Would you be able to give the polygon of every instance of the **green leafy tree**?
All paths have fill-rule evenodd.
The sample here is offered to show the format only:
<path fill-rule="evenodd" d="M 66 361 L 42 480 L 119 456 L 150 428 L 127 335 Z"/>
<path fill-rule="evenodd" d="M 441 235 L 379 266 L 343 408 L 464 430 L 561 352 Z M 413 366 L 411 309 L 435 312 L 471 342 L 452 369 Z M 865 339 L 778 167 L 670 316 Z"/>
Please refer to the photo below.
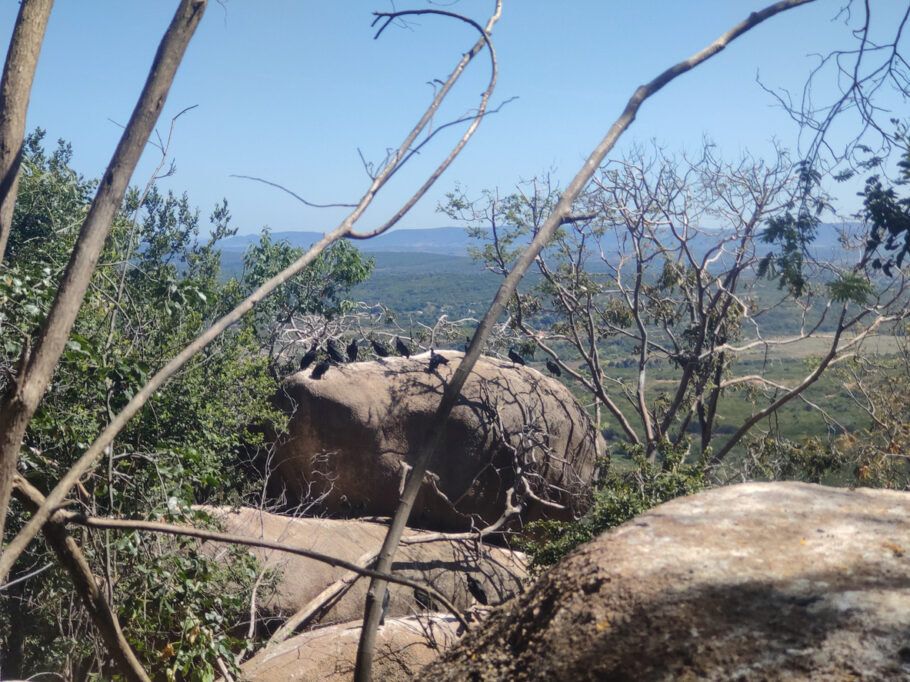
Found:
<path fill-rule="evenodd" d="M 285 244 L 273 244 L 267 233 L 247 255 L 243 278 L 221 281 L 218 240 L 234 233 L 226 203 L 215 207 L 206 237 L 202 237 L 199 216 L 186 195 L 162 194 L 153 186 L 145 193 L 130 189 L 115 220 L 53 381 L 26 431 L 18 471 L 39 490 L 49 490 L 128 400 L 145 384 L 150 373 L 193 339 L 240 296 L 299 255 Z M 154 395 L 108 450 L 106 463 L 79 484 L 78 504 L 87 515 L 181 521 L 212 525 L 208 516 L 189 507 L 197 503 L 229 504 L 243 501 L 255 488 L 242 467 L 240 451 L 265 447 L 258 427 L 266 422 L 281 430 L 284 418 L 269 403 L 278 386 L 267 367 L 276 327 L 262 322 L 314 311 L 329 317 L 351 306 L 344 294 L 369 272 L 369 263 L 344 242 L 328 252 L 290 285 L 288 292 L 256 317 L 223 335 Z M 118 606 L 126 636 L 153 675 L 167 679 L 208 680 L 251 645 L 229 634 L 247 616 L 250 593 L 259 571 L 247 552 L 234 552 L 230 561 L 218 562 L 196 553 L 194 545 L 178 540 L 147 541 L 137 534 L 85 533 L 82 549 Z M 0 383 L 15 380 L 13 369 L 26 341 L 48 312 L 58 278 L 85 214 L 93 184 L 70 169 L 71 148 L 62 142 L 52 154 L 44 153 L 41 130 L 27 138 L 17 205 L 9 240 L 8 255 L 0 270 Z M 4 673 L 24 676 L 42 670 L 57 670 L 76 678 L 91 673 L 106 676 L 104 648 L 72 594 L 62 569 L 55 567 L 25 582 L 0 604 L 0 641 L 5 652 Z M 33 545 L 16 565 L 12 579 L 48 561 L 43 545 Z M 20 528 L 26 517 L 18 511 L 10 519 L 11 530 Z"/>
<path fill-rule="evenodd" d="M 284 364 L 286 370 L 290 368 L 287 350 L 280 342 L 282 333 L 297 316 L 312 315 L 327 319 L 345 315 L 353 310 L 355 304 L 350 298 L 351 289 L 366 280 L 372 271 L 374 260 L 363 256 L 350 242 L 342 240 L 335 243 L 318 255 L 308 267 L 285 284 L 281 291 L 260 304 L 243 323 L 252 326 L 265 341 L 270 361 Z M 261 233 L 259 241 L 248 248 L 243 258 L 243 273 L 235 285 L 228 285 L 231 295 L 224 300 L 233 305 L 303 255 L 303 250 L 284 241 L 274 241 L 269 230 L 265 228 Z"/>
<path fill-rule="evenodd" d="M 897 191 L 910 184 L 910 140 L 904 127 L 897 137 L 904 147 L 902 157 L 898 162 L 898 176 L 894 182 L 889 184 L 883 181 L 880 174 L 871 175 L 866 181 L 863 193 L 864 218 L 871 227 L 869 242 L 873 266 L 882 269 L 886 276 L 892 276 L 892 269 L 901 269 L 910 250 L 910 196 L 900 196 Z"/>

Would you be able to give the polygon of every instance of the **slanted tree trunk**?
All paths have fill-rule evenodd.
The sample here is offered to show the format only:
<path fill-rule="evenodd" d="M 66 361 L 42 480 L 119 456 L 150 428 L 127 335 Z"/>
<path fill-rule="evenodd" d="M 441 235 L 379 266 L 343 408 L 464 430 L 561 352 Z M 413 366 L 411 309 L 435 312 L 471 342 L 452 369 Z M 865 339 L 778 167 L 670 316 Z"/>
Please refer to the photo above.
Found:
<path fill-rule="evenodd" d="M 22 0 L 10 44 L 0 86 L 0 262 L 2 262 L 9 235 L 18 187 L 18 175 L 30 92 L 48 20 L 54 0 Z"/>
<path fill-rule="evenodd" d="M 15 379 L 0 403 L 0 537 L 2 537 L 19 451 L 25 431 L 50 381 L 82 302 L 112 220 L 122 201 L 130 179 L 164 105 L 170 87 L 188 44 L 205 10 L 208 0 L 182 0 L 160 44 L 144 88 L 122 137 L 102 178 L 97 193 L 82 227 L 48 316 L 33 345 L 25 343 Z M 0 583 L 4 582 L 15 556 L 4 553 L 0 558 Z"/>

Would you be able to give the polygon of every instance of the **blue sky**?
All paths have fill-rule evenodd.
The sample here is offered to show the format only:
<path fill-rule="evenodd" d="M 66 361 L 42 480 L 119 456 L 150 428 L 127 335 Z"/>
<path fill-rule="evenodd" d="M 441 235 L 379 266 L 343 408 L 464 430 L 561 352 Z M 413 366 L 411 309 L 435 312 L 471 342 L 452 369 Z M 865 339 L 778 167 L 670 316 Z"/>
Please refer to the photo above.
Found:
<path fill-rule="evenodd" d="M 158 128 L 165 136 L 171 117 L 188 106 L 198 106 L 178 121 L 171 149 L 178 173 L 159 184 L 187 193 L 205 215 L 225 196 L 242 234 L 270 225 L 274 230 L 328 230 L 341 220 L 342 211 L 307 208 L 273 188 L 230 175 L 255 175 L 277 182 L 318 203 L 356 201 L 368 183 L 357 149 L 370 161 L 381 161 L 387 148 L 396 146 L 433 95 L 429 81 L 444 77 L 476 37 L 465 25 L 426 16 L 373 40 L 372 11 L 391 9 L 389 0 L 229 0 L 211 4 L 182 64 Z M 431 227 L 448 224 L 435 208 L 457 181 L 473 193 L 494 186 L 507 193 L 519 179 L 550 172 L 564 183 L 573 175 L 637 87 L 673 63 L 692 54 L 764 3 L 741 0 L 505 0 L 503 14 L 493 33 L 502 72 L 493 102 L 517 98 L 483 123 L 468 148 L 400 226 Z M 798 143 L 796 126 L 755 81 L 758 73 L 767 84 L 799 90 L 820 53 L 851 45 L 849 27 L 836 17 L 843 0 L 821 0 L 770 20 L 736 42 L 710 62 L 677 80 L 648 102 L 619 147 L 654 140 L 672 152 L 694 151 L 708 135 L 731 160 L 748 150 L 757 156 L 769 156 L 772 138 L 793 149 Z M 176 1 L 56 0 L 33 89 L 28 128 L 46 127 L 50 141 L 62 136 L 74 144 L 74 165 L 87 176 L 100 176 L 131 111 Z M 360 224 L 362 230 L 375 226 L 398 207 L 446 151 L 454 136 L 440 136 L 407 171 L 399 174 Z M 479 58 L 436 121 L 441 122 L 470 110 L 486 83 L 488 60 Z M 483 24 L 493 4 L 491 0 L 463 0 L 438 6 L 467 14 Z M 844 213 L 857 208 L 856 185 L 833 187 Z M 143 185 L 157 163 L 158 153 L 150 148 L 132 181 Z M 874 0 L 883 20 L 905 7 L 904 0 Z M 12 27 L 18 2 L 0 5 L 0 26 Z M 428 6 L 423 0 L 395 0 L 399 9 Z"/>

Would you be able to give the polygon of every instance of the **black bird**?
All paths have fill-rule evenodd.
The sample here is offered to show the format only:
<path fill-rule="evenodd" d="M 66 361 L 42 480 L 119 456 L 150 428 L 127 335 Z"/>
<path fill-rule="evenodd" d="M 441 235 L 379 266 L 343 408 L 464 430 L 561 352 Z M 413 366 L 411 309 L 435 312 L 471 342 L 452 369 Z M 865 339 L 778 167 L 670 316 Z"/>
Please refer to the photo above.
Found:
<path fill-rule="evenodd" d="M 399 354 L 407 358 L 410 356 L 410 351 L 408 347 L 400 338 L 396 336 L 395 339 L 395 347 Z"/>
<path fill-rule="evenodd" d="M 488 605 L 488 597 L 480 582 L 475 579 L 470 575 L 466 573 L 466 577 L 468 589 L 472 596 L 482 605 Z"/>
<path fill-rule="evenodd" d="M 508 350 L 508 356 L 511 361 L 516 364 L 522 365 L 526 365 L 524 358 L 515 351 L 513 347 Z"/>
<path fill-rule="evenodd" d="M 546 363 L 546 367 L 551 373 L 557 377 L 561 377 L 561 371 L 559 366 L 551 360 L 552 359 L 547 358 Z"/>
<path fill-rule="evenodd" d="M 332 364 L 327 360 L 321 360 L 313 369 L 311 373 L 310 378 L 316 380 L 321 379 L 324 374 L 328 371 Z"/>
<path fill-rule="evenodd" d="M 382 602 L 381 607 L 381 614 L 380 618 L 379 625 L 384 625 L 386 613 L 389 605 L 390 597 L 390 592 L 387 586 Z"/>
<path fill-rule="evenodd" d="M 430 353 L 430 359 L 428 368 L 425 370 L 427 373 L 431 373 L 437 369 L 440 365 L 444 364 L 448 364 L 448 360 L 443 355 L 437 354 L 431 348 Z"/>
<path fill-rule="evenodd" d="M 424 609 L 430 611 L 435 610 L 435 603 L 432 599 L 427 591 L 418 587 L 414 587 L 414 598 L 416 603 Z"/>
<path fill-rule="evenodd" d="M 389 356 L 389 349 L 382 342 L 372 339 L 371 338 L 370 342 L 373 349 L 377 356 L 384 358 Z"/>
<path fill-rule="evenodd" d="M 466 335 L 466 340 L 464 348 L 464 352 L 467 353 L 469 347 L 471 342 L 471 337 L 467 336 Z"/>
<path fill-rule="evenodd" d="M 329 356 L 335 363 L 342 364 L 345 362 L 345 358 L 336 340 L 332 339 L 329 339 L 326 344 L 326 349 Z"/>
<path fill-rule="evenodd" d="M 359 347 L 356 339 L 352 339 L 346 350 L 349 362 L 355 362 L 357 359 Z"/>
<path fill-rule="evenodd" d="M 300 362 L 300 370 L 304 370 L 310 366 L 317 358 L 317 353 L 315 344 L 310 350 L 305 353 Z"/>

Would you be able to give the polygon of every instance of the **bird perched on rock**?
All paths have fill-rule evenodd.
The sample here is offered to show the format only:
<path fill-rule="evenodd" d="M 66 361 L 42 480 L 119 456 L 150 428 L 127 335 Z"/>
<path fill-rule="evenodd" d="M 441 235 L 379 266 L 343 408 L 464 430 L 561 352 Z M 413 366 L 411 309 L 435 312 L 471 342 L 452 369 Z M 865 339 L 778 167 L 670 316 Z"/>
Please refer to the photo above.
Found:
<path fill-rule="evenodd" d="M 314 344 L 304 355 L 301 359 L 300 364 L 300 370 L 304 370 L 307 368 L 316 360 L 317 356 L 316 344 Z"/>
<path fill-rule="evenodd" d="M 381 342 L 373 339 L 371 339 L 370 342 L 373 349 L 377 356 L 383 358 L 388 357 L 390 353 L 388 347 Z"/>
<path fill-rule="evenodd" d="M 514 348 L 510 348 L 508 351 L 508 356 L 511 361 L 516 364 L 522 365 L 526 365 L 524 358 L 516 352 Z"/>
<path fill-rule="evenodd" d="M 546 367 L 551 373 L 557 377 L 561 377 L 561 371 L 559 366 L 554 362 L 551 359 L 547 358 L 546 363 Z"/>
<path fill-rule="evenodd" d="M 323 360 L 316 365 L 313 369 L 310 376 L 311 379 L 317 380 L 322 378 L 331 366 L 331 363 L 327 360 Z"/>
<path fill-rule="evenodd" d="M 406 344 L 397 336 L 395 338 L 395 347 L 398 353 L 404 357 L 409 358 L 410 354 L 410 350 Z"/>
<path fill-rule="evenodd" d="M 466 577 L 468 589 L 472 596 L 482 605 L 488 605 L 488 597 L 480 582 L 473 578 L 470 574 L 466 574 Z"/>
<path fill-rule="evenodd" d="M 356 339 L 352 339 L 350 343 L 346 349 L 349 362 L 355 362 L 357 359 L 359 347 Z"/>
<path fill-rule="evenodd" d="M 340 347 L 335 339 L 329 339 L 326 344 L 326 349 L 329 356 L 334 363 L 342 364 L 345 362 L 345 358 Z"/>
<path fill-rule="evenodd" d="M 444 364 L 448 364 L 448 360 L 444 356 L 435 353 L 432 348 L 430 351 L 430 359 L 428 368 L 425 370 L 427 373 L 431 373 L 437 369 L 440 365 Z"/>

